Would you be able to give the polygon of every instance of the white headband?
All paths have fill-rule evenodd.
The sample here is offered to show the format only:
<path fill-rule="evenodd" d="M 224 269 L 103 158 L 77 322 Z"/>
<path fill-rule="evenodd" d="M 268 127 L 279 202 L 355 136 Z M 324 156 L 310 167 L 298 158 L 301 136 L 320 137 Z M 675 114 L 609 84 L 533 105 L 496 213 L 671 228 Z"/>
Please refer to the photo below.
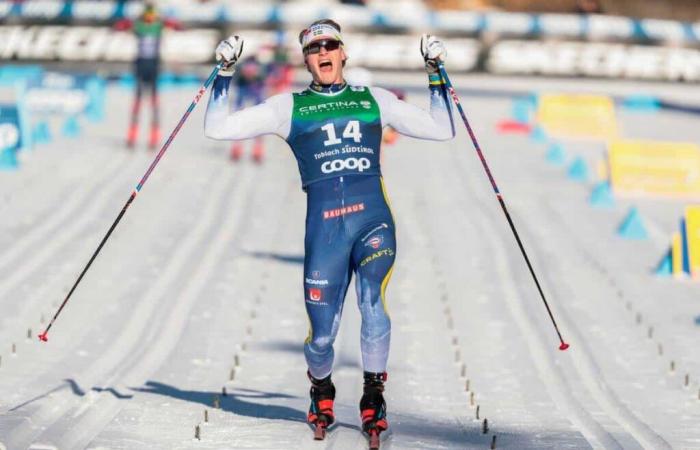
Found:
<path fill-rule="evenodd" d="M 315 41 L 327 39 L 336 40 L 342 42 L 342 38 L 340 32 L 336 28 L 329 24 L 316 24 L 308 28 L 304 33 L 302 37 L 302 48 L 306 48 L 306 46 Z"/>

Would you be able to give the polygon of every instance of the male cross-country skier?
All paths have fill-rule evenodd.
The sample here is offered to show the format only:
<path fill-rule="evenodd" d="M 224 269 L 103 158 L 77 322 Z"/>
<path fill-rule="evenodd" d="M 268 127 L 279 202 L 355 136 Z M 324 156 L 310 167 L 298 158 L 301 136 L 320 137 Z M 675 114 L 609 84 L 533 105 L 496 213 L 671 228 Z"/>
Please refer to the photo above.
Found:
<path fill-rule="evenodd" d="M 159 112 L 157 83 L 160 67 L 160 47 L 161 39 L 164 28 L 169 28 L 178 30 L 182 27 L 176 22 L 170 19 L 162 19 L 159 15 L 154 3 L 146 2 L 142 15 L 134 22 L 127 19 L 119 21 L 115 25 L 116 30 L 133 30 L 137 40 L 137 56 L 134 62 L 134 73 L 136 80 L 136 89 L 132 109 L 131 120 L 127 134 L 127 147 L 133 150 L 138 135 L 141 101 L 144 91 L 150 91 L 152 111 L 151 120 L 151 126 L 148 144 L 150 149 L 154 150 L 160 141 Z"/>
<path fill-rule="evenodd" d="M 326 427 L 335 421 L 333 406 L 335 388 L 331 379 L 334 356 L 333 344 L 338 330 L 344 300 L 353 272 L 356 277 L 358 303 L 362 318 L 361 333 L 361 349 L 364 374 L 364 389 L 360 404 L 362 428 L 370 440 L 370 448 L 379 448 L 379 434 L 388 428 L 386 405 L 383 395 L 390 340 L 390 321 L 385 293 L 393 268 L 396 251 L 395 227 L 380 169 L 380 147 L 383 127 L 390 126 L 403 135 L 430 140 L 448 140 L 455 136 L 448 101 L 436 66 L 445 56 L 444 44 L 433 36 L 423 35 L 420 46 L 428 73 L 430 110 L 426 111 L 400 100 L 386 89 L 347 85 L 342 75 L 346 57 L 340 25 L 326 18 L 314 23 L 300 33 L 299 39 L 303 52 L 305 64 L 313 79 L 309 87 L 301 92 L 275 95 L 258 105 L 232 113 L 230 102 L 231 74 L 242 51 L 243 39 L 234 35 L 220 43 L 216 50 L 216 58 L 225 63 L 214 83 L 205 118 L 205 135 L 215 139 L 247 139 L 266 134 L 278 135 L 288 143 L 297 160 L 307 204 L 303 287 L 310 328 L 304 349 L 311 385 L 308 421 L 315 430 L 315 439 L 324 439 Z"/>

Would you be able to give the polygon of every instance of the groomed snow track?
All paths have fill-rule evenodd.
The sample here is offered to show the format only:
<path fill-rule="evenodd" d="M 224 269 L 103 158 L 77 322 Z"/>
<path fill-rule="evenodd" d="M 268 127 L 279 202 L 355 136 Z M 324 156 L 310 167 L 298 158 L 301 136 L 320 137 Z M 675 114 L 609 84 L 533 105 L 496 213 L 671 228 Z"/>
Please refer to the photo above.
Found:
<path fill-rule="evenodd" d="M 305 198 L 300 190 L 294 160 L 283 142 L 269 138 L 265 164 L 227 162 L 227 146 L 202 137 L 202 107 L 195 112 L 91 269 L 43 345 L 35 337 L 51 316 L 153 156 L 141 148 L 131 154 L 119 145 L 130 97 L 115 87 L 109 91 L 109 122 L 88 128 L 80 141 L 59 140 L 37 151 L 19 172 L 0 175 L 2 197 L 0 229 L 0 444 L 8 449 L 212 449 L 216 448 L 301 449 L 363 449 L 367 445 L 359 430 L 358 403 L 361 392 L 358 316 L 354 293 L 349 293 L 336 349 L 337 422 L 324 442 L 315 442 L 305 420 L 308 390 L 301 344 L 307 330 L 301 287 Z M 522 136 L 497 136 L 494 124 L 510 112 L 508 99 L 462 98 L 571 350 L 559 353 L 556 338 L 510 231 L 463 129 L 454 142 L 435 144 L 402 138 L 384 151 L 384 172 L 398 229 L 398 262 L 387 294 L 393 327 L 387 399 L 392 429 L 383 449 L 486 449 L 496 436 L 496 449 L 700 449 L 700 401 L 697 397 L 700 355 L 692 322 L 697 286 L 652 278 L 647 267 L 658 251 L 652 243 L 621 242 L 613 231 L 624 210 L 596 212 L 586 204 L 587 187 L 567 180 L 563 171 L 543 162 L 544 149 Z M 164 123 L 174 124 L 192 93 L 166 92 Z M 640 207 L 663 228 L 665 209 L 650 201 Z M 634 133 L 638 122 L 631 117 L 627 132 Z M 423 105 L 425 98 L 412 94 L 411 101 Z M 664 120 L 689 120 L 674 114 Z"/>

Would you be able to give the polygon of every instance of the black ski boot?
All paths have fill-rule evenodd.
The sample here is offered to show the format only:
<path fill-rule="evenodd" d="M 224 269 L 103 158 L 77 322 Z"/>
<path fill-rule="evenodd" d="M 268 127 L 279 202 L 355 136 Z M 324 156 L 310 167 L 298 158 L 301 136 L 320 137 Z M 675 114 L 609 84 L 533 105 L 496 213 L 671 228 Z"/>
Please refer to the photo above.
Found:
<path fill-rule="evenodd" d="M 314 427 L 314 439 L 321 440 L 325 438 L 326 430 L 335 420 L 333 406 L 335 395 L 335 388 L 331 380 L 330 375 L 323 379 L 315 379 L 308 371 L 307 374 L 312 384 L 310 391 L 311 402 L 307 418 L 308 423 Z"/>
<path fill-rule="evenodd" d="M 360 402 L 360 408 L 362 423 L 362 430 L 369 436 L 369 446 L 370 450 L 378 450 L 380 445 L 379 434 L 388 429 L 388 423 L 386 415 L 386 403 L 383 396 L 384 384 L 387 378 L 386 372 L 378 373 L 364 372 L 364 393 Z"/>

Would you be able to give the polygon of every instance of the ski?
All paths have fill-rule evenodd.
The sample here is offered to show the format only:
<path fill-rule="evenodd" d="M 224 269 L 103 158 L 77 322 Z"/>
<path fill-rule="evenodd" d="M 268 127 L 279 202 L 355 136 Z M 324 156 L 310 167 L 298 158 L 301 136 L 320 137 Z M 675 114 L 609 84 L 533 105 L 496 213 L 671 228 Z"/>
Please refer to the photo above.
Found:
<path fill-rule="evenodd" d="M 314 434 L 314 440 L 324 440 L 326 436 L 327 430 L 328 425 L 326 421 L 322 420 L 318 420 L 315 425 Z"/>
<path fill-rule="evenodd" d="M 368 434 L 369 444 L 369 450 L 379 450 L 380 448 L 380 432 L 375 429 L 371 429 Z"/>

